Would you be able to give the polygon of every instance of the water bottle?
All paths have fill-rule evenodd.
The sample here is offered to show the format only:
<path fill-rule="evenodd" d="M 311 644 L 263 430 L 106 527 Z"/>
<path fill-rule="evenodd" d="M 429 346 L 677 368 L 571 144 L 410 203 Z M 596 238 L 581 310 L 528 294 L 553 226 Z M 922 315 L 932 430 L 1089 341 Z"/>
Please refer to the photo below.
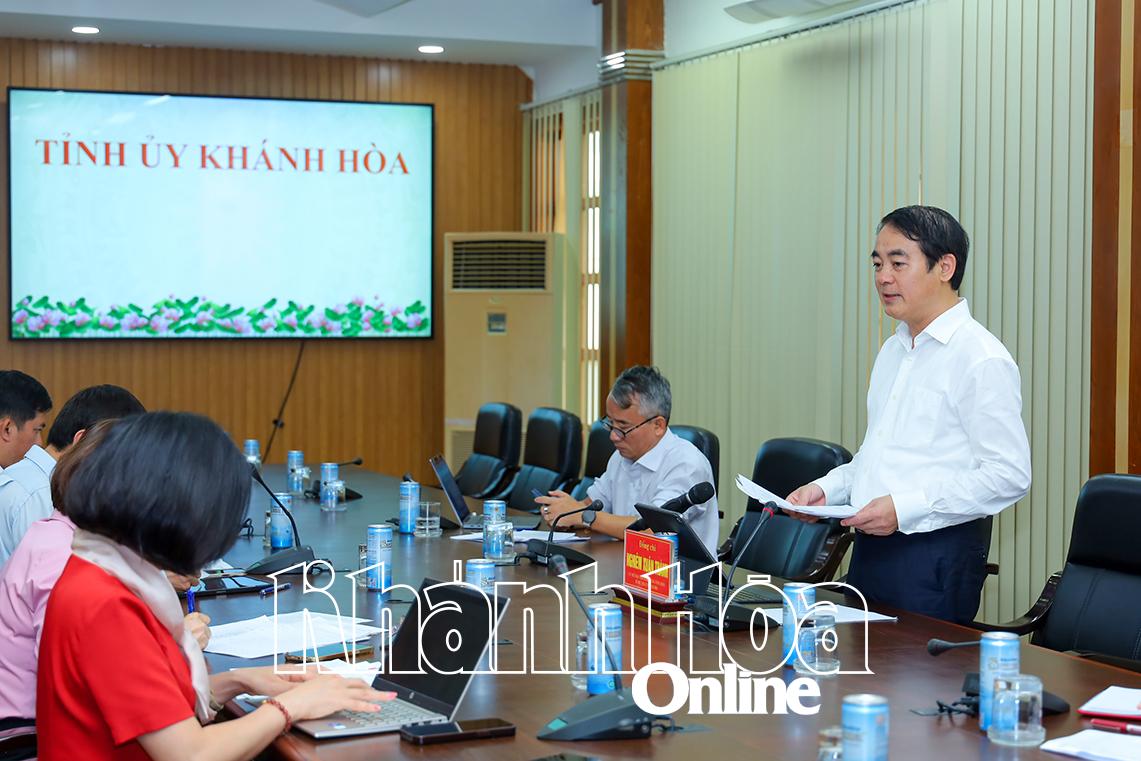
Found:
<path fill-rule="evenodd" d="M 287 490 L 293 494 L 303 494 L 305 486 L 305 477 L 307 469 L 304 468 L 304 456 L 302 450 L 290 450 L 287 454 Z"/>
<path fill-rule="evenodd" d="M 256 439 L 246 439 L 244 442 L 244 454 L 247 461 L 256 468 L 260 469 L 262 464 L 260 448 L 260 442 Z"/>
<path fill-rule="evenodd" d="M 271 533 L 272 515 L 271 510 L 265 510 L 265 517 L 263 537 L 263 545 L 266 549 L 271 547 Z"/>
<path fill-rule="evenodd" d="M 585 673 L 571 673 L 571 684 L 577 690 L 587 690 L 587 676 L 586 672 L 589 666 L 588 653 L 588 639 L 586 631 L 580 631 L 576 638 L 575 659 L 572 663 L 572 670 Z"/>

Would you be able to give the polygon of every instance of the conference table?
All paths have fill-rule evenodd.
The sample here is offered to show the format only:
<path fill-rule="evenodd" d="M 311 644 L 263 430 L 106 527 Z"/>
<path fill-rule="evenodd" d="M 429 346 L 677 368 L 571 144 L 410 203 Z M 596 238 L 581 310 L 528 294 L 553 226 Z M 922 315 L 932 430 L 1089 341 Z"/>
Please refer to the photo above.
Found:
<path fill-rule="evenodd" d="M 857 693 L 879 693 L 890 700 L 890 753 L 892 759 L 1011 759 L 1058 758 L 1037 749 L 1012 749 L 989 743 L 973 718 L 961 715 L 919 716 L 909 709 L 933 709 L 937 698 L 949 703 L 959 697 L 965 672 L 978 670 L 978 649 L 963 647 L 933 658 L 924 649 L 929 638 L 960 641 L 978 638 L 978 631 L 913 614 L 874 607 L 875 611 L 898 616 L 898 621 L 867 624 L 840 624 L 838 653 L 844 670 L 861 671 L 866 648 L 869 671 L 817 679 L 821 694 L 818 714 L 721 715 L 689 713 L 687 705 L 673 714 L 681 731 L 622 741 L 554 742 L 538 740 L 535 734 L 562 711 L 587 698 L 585 691 L 576 690 L 567 674 L 475 674 L 456 718 L 500 717 L 518 726 L 515 737 L 418 746 L 401 741 L 398 732 L 319 742 L 294 731 L 277 739 L 266 757 L 336 760 L 413 758 L 454 759 L 537 759 L 562 753 L 601 758 L 711 759 L 729 754 L 765 759 L 816 759 L 819 730 L 840 724 L 842 696 Z M 341 512 L 322 512 L 314 501 L 294 500 L 294 513 L 302 541 L 331 562 L 340 576 L 329 590 L 344 616 L 352 611 L 378 625 L 385 604 L 378 593 L 359 588 L 339 572 L 356 570 L 368 526 L 398 515 L 399 479 L 354 468 L 341 473 L 348 486 L 364 494 Z M 1040 676 L 1046 689 L 1066 699 L 1074 710 L 1044 719 L 1048 738 L 1069 735 L 1089 726 L 1075 709 L 1110 684 L 1141 689 L 1141 675 L 1023 643 L 1022 672 Z M 522 664 L 525 607 L 533 610 L 535 669 L 558 668 L 559 608 L 551 595 L 523 597 L 516 587 L 498 633 L 502 662 Z M 422 579 L 452 580 L 455 560 L 481 557 L 480 543 L 452 540 L 447 530 L 441 538 L 420 538 L 396 533 L 393 551 L 393 581 L 418 587 Z M 780 659 L 780 628 L 775 628 L 762 648 L 755 648 L 749 631 L 725 633 L 693 631 L 692 664 L 702 670 L 719 671 L 720 642 L 744 667 L 758 670 Z M 648 622 L 639 616 L 632 639 L 624 642 L 623 657 L 628 669 L 632 653 L 642 666 L 650 659 L 676 661 L 677 624 Z M 203 599 L 200 606 L 215 625 L 274 613 L 274 598 L 249 594 Z M 622 543 L 604 537 L 573 545 L 597 559 L 597 584 L 620 583 L 623 569 Z M 250 500 L 255 536 L 240 539 L 225 559 L 237 567 L 246 565 L 266 554 L 260 530 L 270 498 L 258 489 Z M 292 588 L 277 592 L 277 610 L 334 612 L 328 596 L 302 593 L 301 576 L 291 576 Z M 496 581 L 562 584 L 546 567 L 525 561 L 498 569 Z M 212 671 L 274 663 L 272 658 L 250 660 L 207 654 Z M 660 705 L 669 701 L 670 681 L 660 674 L 650 680 L 650 694 Z M 585 615 L 568 599 L 571 635 L 585 629 Z M 284 468 L 268 466 L 263 473 L 272 488 L 284 488 Z M 573 574 L 577 590 L 594 592 L 589 570 Z M 441 491 L 422 485 L 422 499 L 445 501 Z M 789 682 L 797 675 L 785 667 L 771 674 Z M 392 603 L 393 616 L 399 621 L 409 606 Z M 516 524 L 534 525 L 537 517 L 519 513 Z M 240 715 L 245 706 L 231 702 L 229 712 Z M 607 596 L 587 596 L 587 603 L 607 601 Z"/>

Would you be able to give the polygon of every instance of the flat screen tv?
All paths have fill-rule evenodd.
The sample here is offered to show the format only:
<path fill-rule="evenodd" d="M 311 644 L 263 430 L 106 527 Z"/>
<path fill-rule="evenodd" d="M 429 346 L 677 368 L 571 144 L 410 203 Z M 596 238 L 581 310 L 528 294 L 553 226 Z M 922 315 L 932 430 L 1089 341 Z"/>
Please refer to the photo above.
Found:
<path fill-rule="evenodd" d="M 433 107 L 420 104 L 362 103 L 9 88 L 9 334 L 13 340 L 325 338 L 379 339 L 431 337 L 433 329 Z"/>

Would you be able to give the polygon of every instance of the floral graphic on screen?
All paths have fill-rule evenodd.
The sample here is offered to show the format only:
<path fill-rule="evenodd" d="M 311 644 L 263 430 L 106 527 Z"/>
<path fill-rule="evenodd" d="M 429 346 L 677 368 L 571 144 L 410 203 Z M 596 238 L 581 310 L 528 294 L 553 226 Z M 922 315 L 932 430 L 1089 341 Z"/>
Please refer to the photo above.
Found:
<path fill-rule="evenodd" d="M 83 298 L 71 302 L 53 301 L 48 297 L 26 296 L 17 303 L 11 315 L 12 338 L 209 337 L 317 337 L 321 336 L 362 337 L 405 337 L 430 335 L 430 320 L 421 299 L 405 306 L 387 304 L 376 295 L 370 301 L 360 296 L 330 306 L 302 305 L 292 301 L 282 303 L 275 298 L 255 307 L 218 303 L 202 297 L 178 299 L 172 295 L 148 309 L 132 304 L 93 307 Z"/>

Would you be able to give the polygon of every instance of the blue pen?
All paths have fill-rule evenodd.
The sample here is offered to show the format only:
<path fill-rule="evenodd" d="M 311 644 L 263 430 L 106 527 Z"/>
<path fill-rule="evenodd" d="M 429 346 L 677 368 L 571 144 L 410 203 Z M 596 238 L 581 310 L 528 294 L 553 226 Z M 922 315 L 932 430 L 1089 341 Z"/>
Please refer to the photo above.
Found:
<path fill-rule="evenodd" d="M 274 589 L 284 591 L 292 588 L 292 582 L 288 582 L 276 587 L 268 587 L 259 591 L 259 596 L 265 598 L 276 590 Z"/>
<path fill-rule="evenodd" d="M 187 605 L 188 613 L 192 613 L 196 612 L 195 599 L 195 590 L 192 588 L 187 590 Z"/>

